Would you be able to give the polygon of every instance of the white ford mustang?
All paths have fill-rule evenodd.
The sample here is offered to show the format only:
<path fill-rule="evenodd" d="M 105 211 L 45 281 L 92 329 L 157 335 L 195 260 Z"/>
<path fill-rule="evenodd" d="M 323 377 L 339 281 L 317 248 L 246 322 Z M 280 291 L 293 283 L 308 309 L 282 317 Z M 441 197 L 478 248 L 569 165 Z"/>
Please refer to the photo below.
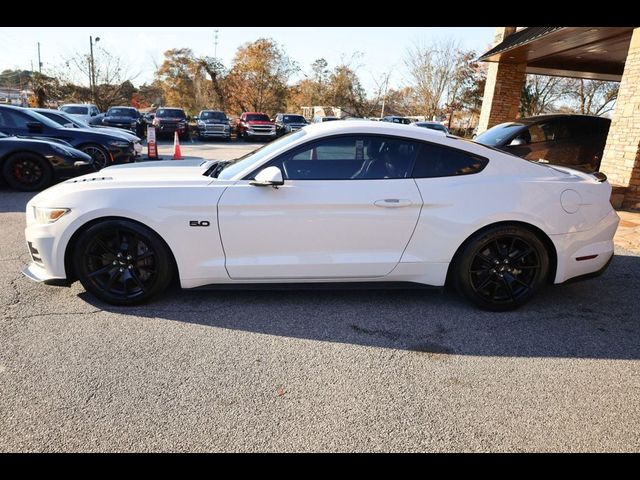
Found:
<path fill-rule="evenodd" d="M 546 283 L 558 283 L 604 270 L 613 255 L 613 237 L 620 219 L 610 205 L 611 188 L 603 174 L 591 174 L 524 160 L 444 133 L 408 125 L 357 121 L 315 123 L 231 162 L 151 162 L 115 166 L 56 185 L 35 196 L 27 205 L 26 237 L 33 262 L 22 270 L 31 279 L 53 284 L 67 284 L 78 279 L 86 290 L 107 303 L 123 305 L 140 303 L 160 294 L 177 275 L 183 288 L 222 284 L 325 282 L 410 282 L 441 287 L 450 281 L 467 298 L 484 309 L 507 310 L 523 304 Z"/>

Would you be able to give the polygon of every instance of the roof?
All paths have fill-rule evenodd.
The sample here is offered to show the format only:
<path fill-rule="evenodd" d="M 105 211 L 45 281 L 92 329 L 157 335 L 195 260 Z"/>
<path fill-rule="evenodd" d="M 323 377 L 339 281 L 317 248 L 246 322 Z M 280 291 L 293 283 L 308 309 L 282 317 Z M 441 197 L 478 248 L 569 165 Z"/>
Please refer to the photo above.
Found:
<path fill-rule="evenodd" d="M 547 75 L 610 81 L 621 81 L 634 27 L 525 27 L 509 35 L 501 42 L 479 57 L 479 61 L 526 65 L 526 72 L 530 74 Z"/>
<path fill-rule="evenodd" d="M 610 121 L 609 118 L 590 115 L 574 114 L 548 114 L 546 115 L 541 115 L 529 117 L 520 118 L 516 119 L 513 123 L 531 124 L 536 123 L 543 121 L 548 121 L 558 119 L 577 118 L 588 119 L 592 119 L 595 121 Z"/>
<path fill-rule="evenodd" d="M 508 36 L 507 38 L 480 57 L 478 61 L 485 61 L 490 57 L 494 55 L 531 42 L 535 40 L 565 27 L 527 27 Z"/>

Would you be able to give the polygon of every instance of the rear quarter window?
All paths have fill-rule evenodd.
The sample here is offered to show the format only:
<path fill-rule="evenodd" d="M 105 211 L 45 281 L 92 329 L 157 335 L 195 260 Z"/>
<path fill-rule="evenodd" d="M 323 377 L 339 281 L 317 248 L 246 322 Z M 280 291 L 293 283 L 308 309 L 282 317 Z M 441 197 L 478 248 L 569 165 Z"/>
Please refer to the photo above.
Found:
<path fill-rule="evenodd" d="M 435 178 L 474 174 L 483 170 L 488 163 L 488 159 L 460 150 L 453 148 L 444 147 L 432 144 L 422 143 L 418 153 L 415 163 L 412 176 L 415 178 Z"/>

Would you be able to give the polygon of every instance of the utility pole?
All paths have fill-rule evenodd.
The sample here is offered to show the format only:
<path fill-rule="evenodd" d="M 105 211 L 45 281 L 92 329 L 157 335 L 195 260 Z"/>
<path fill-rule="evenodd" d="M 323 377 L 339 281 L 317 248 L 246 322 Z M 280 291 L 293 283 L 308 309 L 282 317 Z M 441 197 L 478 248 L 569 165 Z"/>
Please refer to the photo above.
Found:
<path fill-rule="evenodd" d="M 41 57 L 40 42 L 37 43 L 38 51 L 38 62 L 39 72 L 41 75 L 41 68 L 42 66 Z"/>
<path fill-rule="evenodd" d="M 381 113 L 380 117 L 383 118 L 384 116 L 385 104 L 387 91 L 389 78 L 390 75 L 388 73 L 385 80 L 385 87 L 383 95 L 382 104 Z"/>
<path fill-rule="evenodd" d="M 218 38 L 218 34 L 219 30 L 215 28 L 214 33 L 214 60 L 218 61 L 217 60 L 217 54 Z"/>
<path fill-rule="evenodd" d="M 90 88 L 93 102 L 96 103 L 95 88 L 95 70 L 93 50 L 93 39 L 90 35 L 90 53 L 89 70 L 90 76 Z M 100 38 L 96 36 L 95 43 L 99 42 Z"/>

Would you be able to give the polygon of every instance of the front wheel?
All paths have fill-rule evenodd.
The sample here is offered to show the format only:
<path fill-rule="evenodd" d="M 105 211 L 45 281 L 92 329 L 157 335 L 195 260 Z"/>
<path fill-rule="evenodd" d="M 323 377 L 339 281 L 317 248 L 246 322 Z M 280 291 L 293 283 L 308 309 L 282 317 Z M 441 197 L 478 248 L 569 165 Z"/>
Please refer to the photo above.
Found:
<path fill-rule="evenodd" d="M 549 256 L 543 243 L 534 233 L 525 228 L 517 226 L 503 226 L 491 228 L 472 237 L 457 256 L 453 266 L 453 278 L 456 288 L 470 301 L 483 309 L 494 311 L 505 311 L 514 309 L 526 303 L 544 285 L 549 269 Z"/>
<path fill-rule="evenodd" d="M 25 152 L 21 152 L 12 155 L 5 161 L 2 170 L 3 175 L 5 180 L 9 186 L 15 189 L 23 191 L 37 191 L 49 186 L 53 179 L 53 173 L 52 168 L 48 161 L 35 153 Z"/>
<path fill-rule="evenodd" d="M 78 278 L 85 289 L 103 301 L 115 305 L 131 305 L 143 303 L 164 291 L 171 281 L 174 270 L 172 257 L 164 241 L 154 232 L 148 228 L 129 220 L 107 220 L 90 227 L 81 234 L 74 250 L 73 264 Z"/>
<path fill-rule="evenodd" d="M 102 147 L 98 145 L 86 145 L 81 147 L 80 146 L 80 150 L 85 153 L 92 157 L 96 170 L 100 170 L 110 165 L 110 154 Z"/>

